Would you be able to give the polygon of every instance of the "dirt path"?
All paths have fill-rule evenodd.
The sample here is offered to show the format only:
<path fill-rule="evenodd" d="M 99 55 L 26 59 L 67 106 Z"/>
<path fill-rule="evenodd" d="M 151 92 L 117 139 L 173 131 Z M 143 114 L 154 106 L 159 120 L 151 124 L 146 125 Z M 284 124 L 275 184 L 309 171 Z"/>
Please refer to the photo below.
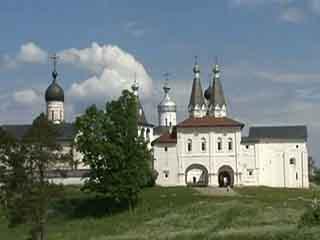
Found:
<path fill-rule="evenodd" d="M 239 194 L 236 192 L 231 188 L 228 190 L 227 188 L 211 187 L 195 187 L 194 189 L 198 191 L 200 193 L 204 195 L 217 196 L 235 196 Z"/>

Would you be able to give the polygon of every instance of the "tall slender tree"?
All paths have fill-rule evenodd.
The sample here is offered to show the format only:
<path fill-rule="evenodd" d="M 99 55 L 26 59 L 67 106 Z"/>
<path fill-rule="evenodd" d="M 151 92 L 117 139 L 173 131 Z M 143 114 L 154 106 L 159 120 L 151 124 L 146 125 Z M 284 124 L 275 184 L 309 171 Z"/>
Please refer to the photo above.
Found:
<path fill-rule="evenodd" d="M 50 200 L 55 195 L 57 188 L 47 179 L 47 172 L 52 168 L 65 157 L 61 152 L 61 147 L 56 141 L 58 131 L 57 127 L 47 120 L 46 116 L 43 113 L 34 120 L 32 125 L 22 140 L 12 140 L 5 135 L 2 141 L 0 159 L 1 164 L 0 181 L 2 183 L 1 190 L 3 197 L 2 203 L 6 210 L 9 221 L 12 225 L 23 223 L 27 223 L 30 227 L 31 239 L 41 240 L 46 239 L 45 228 L 48 216 L 48 208 Z"/>
<path fill-rule="evenodd" d="M 138 135 L 138 115 L 137 98 L 126 89 L 117 100 L 106 103 L 105 110 L 98 110 L 96 106 L 92 106 L 86 110 L 85 114 L 77 119 L 76 125 L 80 133 L 77 139 L 77 147 L 84 157 L 82 161 L 90 167 L 89 179 L 85 182 L 84 189 L 95 192 L 101 193 L 117 202 L 121 202 L 126 201 L 131 209 L 137 201 L 139 192 L 146 183 L 151 174 L 150 164 L 152 157 L 143 138 Z"/>

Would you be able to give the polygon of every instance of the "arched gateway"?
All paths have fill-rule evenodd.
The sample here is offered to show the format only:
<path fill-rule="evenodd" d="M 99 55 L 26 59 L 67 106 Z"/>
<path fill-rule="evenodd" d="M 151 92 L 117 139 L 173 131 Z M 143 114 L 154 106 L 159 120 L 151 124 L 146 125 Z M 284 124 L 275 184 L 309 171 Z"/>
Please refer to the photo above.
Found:
<path fill-rule="evenodd" d="M 186 169 L 185 174 L 185 181 L 187 185 L 192 186 L 208 186 L 208 170 L 203 165 L 199 164 L 192 164 Z"/>
<path fill-rule="evenodd" d="M 219 186 L 221 187 L 225 187 L 229 186 L 233 187 L 234 183 L 234 172 L 232 168 L 229 166 L 225 165 L 221 167 L 220 168 L 218 172 L 218 178 Z"/>

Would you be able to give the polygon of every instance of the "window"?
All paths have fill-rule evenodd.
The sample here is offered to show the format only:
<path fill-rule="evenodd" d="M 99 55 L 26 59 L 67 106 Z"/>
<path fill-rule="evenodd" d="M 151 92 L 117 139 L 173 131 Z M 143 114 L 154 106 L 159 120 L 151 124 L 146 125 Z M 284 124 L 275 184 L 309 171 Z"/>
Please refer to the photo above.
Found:
<path fill-rule="evenodd" d="M 165 178 L 168 178 L 168 173 L 165 173 Z"/>
<path fill-rule="evenodd" d="M 296 148 L 299 148 L 299 145 L 296 145 Z"/>
<path fill-rule="evenodd" d="M 54 115 L 54 111 L 51 111 L 51 120 L 55 120 Z"/>
<path fill-rule="evenodd" d="M 253 170 L 248 170 L 248 175 L 251 176 L 253 175 Z"/>
<path fill-rule="evenodd" d="M 222 150 L 222 140 L 223 139 L 219 138 L 217 140 L 217 150 L 220 151 Z"/>
<path fill-rule="evenodd" d="M 228 138 L 228 149 L 230 152 L 233 148 L 233 145 L 232 138 Z"/>
<path fill-rule="evenodd" d="M 190 139 L 188 139 L 187 146 L 187 151 L 190 152 L 192 151 L 192 140 Z"/>
<path fill-rule="evenodd" d="M 202 152 L 206 151 L 206 140 L 207 139 L 203 138 L 201 140 L 201 151 L 204 151 Z"/>
<path fill-rule="evenodd" d="M 168 120 L 169 119 L 165 118 L 165 126 L 168 126 Z"/>
<path fill-rule="evenodd" d="M 63 113 L 64 112 L 60 111 L 60 120 L 64 119 L 63 118 Z"/>
<path fill-rule="evenodd" d="M 296 180 L 298 180 L 298 173 L 296 171 Z"/>
<path fill-rule="evenodd" d="M 290 165 L 295 165 L 296 163 L 296 159 L 294 158 L 290 158 L 289 162 L 290 160 Z"/>
<path fill-rule="evenodd" d="M 166 147 L 164 147 L 164 151 L 167 152 L 168 150 L 168 148 Z"/>
<path fill-rule="evenodd" d="M 246 149 L 249 149 L 249 145 L 246 145 Z"/>

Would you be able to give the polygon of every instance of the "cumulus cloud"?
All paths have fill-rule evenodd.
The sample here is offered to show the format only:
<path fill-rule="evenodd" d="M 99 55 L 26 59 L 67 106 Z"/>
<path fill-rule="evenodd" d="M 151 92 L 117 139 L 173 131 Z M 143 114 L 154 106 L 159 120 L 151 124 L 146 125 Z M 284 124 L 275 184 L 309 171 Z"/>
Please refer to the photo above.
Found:
<path fill-rule="evenodd" d="M 13 94 L 13 98 L 16 103 L 26 105 L 31 105 L 39 103 L 41 101 L 43 101 L 42 96 L 35 91 L 37 90 L 29 89 L 23 89 L 25 90 L 15 91 Z"/>
<path fill-rule="evenodd" d="M 36 64 L 43 63 L 47 62 L 48 58 L 48 53 L 33 42 L 29 42 L 24 44 L 20 47 L 20 51 L 14 56 L 5 55 L 1 56 L 0 57 L 0 68 L 11 68 L 19 66 L 21 64 L 29 63 L 32 64 Z"/>
<path fill-rule="evenodd" d="M 19 53 L 16 58 L 16 61 L 26 63 L 44 63 L 47 61 L 48 57 L 48 56 L 47 52 L 42 49 L 33 42 L 29 42 L 23 45 L 22 45 Z"/>
<path fill-rule="evenodd" d="M 75 48 L 63 50 L 58 54 L 62 62 L 78 66 L 89 71 L 92 75 L 90 78 L 73 83 L 67 93 L 72 97 L 79 98 L 93 99 L 111 97 L 117 96 L 124 89 L 128 89 L 132 85 L 135 73 L 136 74 L 140 87 L 140 92 L 142 96 L 150 96 L 152 80 L 141 63 L 132 55 L 128 53 L 116 46 L 110 45 L 100 45 L 93 42 L 90 48 L 76 49 Z"/>

